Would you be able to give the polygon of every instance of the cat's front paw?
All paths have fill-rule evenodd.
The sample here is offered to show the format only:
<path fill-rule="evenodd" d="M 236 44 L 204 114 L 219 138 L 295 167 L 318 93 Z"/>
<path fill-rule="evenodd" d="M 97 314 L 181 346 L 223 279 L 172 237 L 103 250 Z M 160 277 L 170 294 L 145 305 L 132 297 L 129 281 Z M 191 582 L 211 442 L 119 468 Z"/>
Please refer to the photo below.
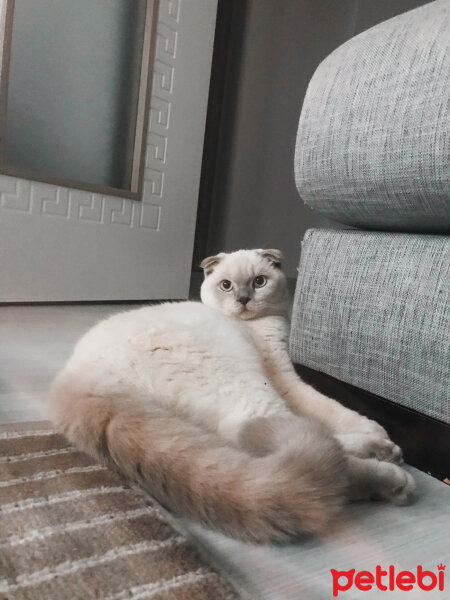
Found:
<path fill-rule="evenodd" d="M 412 476 L 406 471 L 395 465 L 384 463 L 379 463 L 378 470 L 378 479 L 374 497 L 378 497 L 392 502 L 400 506 L 409 504 L 416 498 L 416 485 Z"/>
<path fill-rule="evenodd" d="M 341 434 L 336 436 L 346 453 L 363 458 L 375 458 L 379 460 L 399 464 L 403 464 L 402 450 L 394 443 L 390 439 L 369 433 L 349 433 L 347 434 Z"/>

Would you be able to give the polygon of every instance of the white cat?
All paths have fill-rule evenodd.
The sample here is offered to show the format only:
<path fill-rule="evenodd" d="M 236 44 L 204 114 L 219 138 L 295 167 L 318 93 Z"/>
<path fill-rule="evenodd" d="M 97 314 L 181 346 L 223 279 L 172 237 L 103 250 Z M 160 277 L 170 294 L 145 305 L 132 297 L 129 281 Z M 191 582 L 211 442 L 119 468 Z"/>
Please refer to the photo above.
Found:
<path fill-rule="evenodd" d="M 205 277 L 201 291 L 202 303 L 186 302 L 156 305 L 121 313 L 99 323 L 79 341 L 70 360 L 53 384 L 49 400 L 54 421 L 71 442 L 128 478 L 136 481 L 168 509 L 242 539 L 258 542 L 287 541 L 305 532 L 323 533 L 329 528 L 344 500 L 379 497 L 403 504 L 411 499 L 415 485 L 410 475 L 393 462 L 401 462 L 401 453 L 381 426 L 350 410 L 305 384 L 295 373 L 287 352 L 288 333 L 286 279 L 281 270 L 281 253 L 276 250 L 243 250 L 228 254 L 223 253 L 202 261 Z"/>

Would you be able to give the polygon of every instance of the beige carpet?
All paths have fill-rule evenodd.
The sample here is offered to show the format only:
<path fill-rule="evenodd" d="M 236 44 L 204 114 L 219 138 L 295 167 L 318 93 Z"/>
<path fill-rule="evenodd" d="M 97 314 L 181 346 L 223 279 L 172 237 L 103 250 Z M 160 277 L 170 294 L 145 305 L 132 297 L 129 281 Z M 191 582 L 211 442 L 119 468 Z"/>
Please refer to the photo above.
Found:
<path fill-rule="evenodd" d="M 199 600 L 233 600 L 239 597 L 227 581 L 205 564 L 190 545 L 171 526 L 152 502 L 124 484 L 118 477 L 71 447 L 45 423 L 25 423 L 0 427 L 0 600 L 88 600 L 92 598 L 114 600 L 142 599 Z"/>

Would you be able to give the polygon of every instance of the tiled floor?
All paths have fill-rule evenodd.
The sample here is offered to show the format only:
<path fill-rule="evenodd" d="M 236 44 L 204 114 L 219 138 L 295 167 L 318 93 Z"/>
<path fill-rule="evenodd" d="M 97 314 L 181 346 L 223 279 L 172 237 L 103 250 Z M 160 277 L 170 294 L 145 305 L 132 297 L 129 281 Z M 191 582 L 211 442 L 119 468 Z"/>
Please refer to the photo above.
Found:
<path fill-rule="evenodd" d="M 346 511 L 344 517 L 346 523 L 340 534 L 328 540 L 314 540 L 286 547 L 253 547 L 230 539 L 190 523 L 177 522 L 210 559 L 246 589 L 253 600 L 329 600 L 332 596 L 330 568 L 344 570 L 353 569 L 374 571 L 377 564 L 385 568 L 389 565 L 414 571 L 418 564 L 435 571 L 437 563 L 448 562 L 450 551 L 448 528 L 450 521 L 450 488 L 426 475 L 412 469 L 417 480 L 420 494 L 416 503 L 409 507 L 401 507 L 380 503 L 352 504 Z M 46 392 L 53 377 L 69 356 L 73 345 L 83 332 L 104 316 L 129 308 L 129 305 L 102 305 L 0 306 L 0 423 L 44 419 Z M 383 592 L 382 597 L 388 600 L 406 597 L 410 600 L 449 597 L 439 592 L 413 592 Z M 378 589 L 362 593 L 354 588 L 339 595 L 344 600 L 356 600 L 381 597 Z M 446 585 L 450 589 L 450 578 Z"/>

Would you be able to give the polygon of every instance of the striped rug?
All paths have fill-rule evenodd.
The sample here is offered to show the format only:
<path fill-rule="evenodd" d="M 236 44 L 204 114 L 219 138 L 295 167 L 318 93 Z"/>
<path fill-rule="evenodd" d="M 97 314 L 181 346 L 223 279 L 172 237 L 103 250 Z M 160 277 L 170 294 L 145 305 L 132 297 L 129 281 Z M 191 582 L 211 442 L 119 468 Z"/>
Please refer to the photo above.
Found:
<path fill-rule="evenodd" d="M 0 600 L 82 600 L 97 599 L 120 600 L 160 599 L 181 600 L 235 600 L 238 596 L 229 583 L 201 560 L 194 550 L 170 525 L 152 502 L 124 484 L 117 476 L 70 446 L 46 422 L 0 426 Z"/>

